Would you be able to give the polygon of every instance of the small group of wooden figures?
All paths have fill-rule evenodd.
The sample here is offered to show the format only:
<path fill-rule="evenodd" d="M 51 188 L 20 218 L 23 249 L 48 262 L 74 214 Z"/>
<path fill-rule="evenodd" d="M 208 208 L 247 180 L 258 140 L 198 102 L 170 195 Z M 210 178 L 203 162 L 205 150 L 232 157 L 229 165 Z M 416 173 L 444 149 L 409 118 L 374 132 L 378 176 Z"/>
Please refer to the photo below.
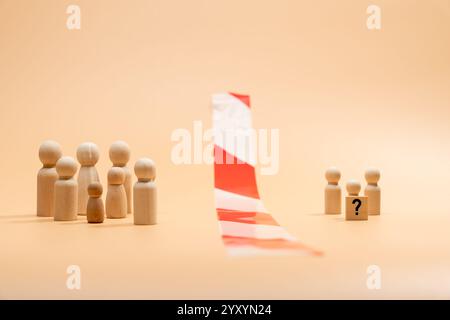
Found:
<path fill-rule="evenodd" d="M 109 169 L 107 177 L 108 185 L 105 207 L 101 198 L 103 189 L 95 166 L 99 159 L 99 149 L 93 142 L 82 143 L 77 150 L 77 159 L 81 166 L 76 181 L 74 177 L 78 168 L 76 161 L 71 157 L 63 156 L 59 144 L 54 141 L 44 141 L 39 149 L 39 157 L 43 165 L 37 176 L 37 217 L 54 217 L 54 221 L 72 221 L 78 219 L 78 215 L 87 216 L 88 223 L 102 223 L 105 217 L 113 219 L 124 218 L 133 211 L 134 225 L 156 225 L 157 219 L 155 172 L 155 166 L 153 161 L 147 158 L 141 158 L 135 163 L 134 170 L 138 180 L 132 188 L 132 175 L 130 170 L 127 166 L 130 156 L 130 149 L 124 141 L 117 141 L 112 144 L 109 150 L 109 156 L 113 166 Z"/>
<path fill-rule="evenodd" d="M 345 199 L 345 220 L 368 220 L 368 215 L 380 215 L 380 199 L 381 191 L 378 182 L 380 178 L 380 172 L 376 169 L 368 169 L 365 173 L 365 178 L 367 182 L 367 185 L 364 191 L 364 196 L 359 196 L 361 186 L 359 182 L 355 180 L 348 181 L 346 187 L 348 195 Z M 325 214 L 341 214 L 341 189 L 339 185 L 341 174 L 337 168 L 333 167 L 326 171 L 325 176 L 328 183 L 325 189 Z"/>

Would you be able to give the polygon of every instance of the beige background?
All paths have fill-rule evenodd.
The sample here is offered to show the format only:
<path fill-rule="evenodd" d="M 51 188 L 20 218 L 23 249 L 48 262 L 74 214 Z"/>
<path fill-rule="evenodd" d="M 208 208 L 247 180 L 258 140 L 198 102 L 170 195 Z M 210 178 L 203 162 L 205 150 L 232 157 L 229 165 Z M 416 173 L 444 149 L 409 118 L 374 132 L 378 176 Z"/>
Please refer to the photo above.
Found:
<path fill-rule="evenodd" d="M 445 0 L 416 1 L 326 1 L 248 0 L 134 1 L 43 1 L 0 0 L 0 243 L 0 298 L 450 298 L 450 203 L 448 199 L 450 148 L 450 2 Z M 219 237 L 213 202 L 213 168 L 207 165 L 175 166 L 170 160 L 170 133 L 177 128 L 191 128 L 195 119 L 210 125 L 210 94 L 228 90 L 251 94 L 255 128 L 280 128 L 280 172 L 274 176 L 257 176 L 261 194 L 269 210 L 294 235 L 326 253 L 323 258 L 287 257 L 227 259 Z M 74 223 L 58 223 L 34 217 L 39 143 L 50 138 L 59 141 L 65 155 L 75 156 L 76 145 L 87 140 L 99 144 L 101 157 L 98 168 L 104 183 L 110 162 L 106 154 L 111 141 L 125 139 L 132 148 L 131 166 L 142 155 L 156 160 L 160 221 L 158 227 L 132 227 L 130 219 L 91 227 L 82 220 Z M 323 204 L 324 170 L 334 164 L 343 171 L 343 181 L 352 178 L 362 179 L 365 167 L 376 166 L 382 171 L 383 215 L 362 223 L 345 223 L 341 217 L 322 217 Z M 366 7 L 374 2 L 382 7 L 382 30 L 366 30 Z M 66 269 L 72 263 L 82 268 L 82 291 L 66 290 Z M 382 290 L 366 290 L 366 268 L 373 263 L 382 268 Z M 81 30 L 69 31 L 66 27 L 66 7 L 73 3 L 81 6 Z"/>

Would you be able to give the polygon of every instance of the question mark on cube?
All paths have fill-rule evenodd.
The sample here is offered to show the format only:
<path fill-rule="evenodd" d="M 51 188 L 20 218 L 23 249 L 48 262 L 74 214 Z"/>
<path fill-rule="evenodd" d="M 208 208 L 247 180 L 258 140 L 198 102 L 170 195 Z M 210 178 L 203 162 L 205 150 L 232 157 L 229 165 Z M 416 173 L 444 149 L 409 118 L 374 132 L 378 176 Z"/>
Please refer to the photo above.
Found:
<path fill-rule="evenodd" d="M 362 203 L 360 199 L 354 199 L 352 202 L 352 204 L 355 204 L 356 202 L 355 209 L 355 214 L 357 215 L 359 214 L 358 210 L 359 212 L 359 208 L 360 208 Z"/>
<path fill-rule="evenodd" d="M 361 186 L 359 182 L 355 180 L 349 180 L 346 186 L 348 194 L 346 198 L 346 206 L 345 210 L 346 216 L 346 220 L 368 220 L 368 196 L 358 196 L 361 189 Z"/>

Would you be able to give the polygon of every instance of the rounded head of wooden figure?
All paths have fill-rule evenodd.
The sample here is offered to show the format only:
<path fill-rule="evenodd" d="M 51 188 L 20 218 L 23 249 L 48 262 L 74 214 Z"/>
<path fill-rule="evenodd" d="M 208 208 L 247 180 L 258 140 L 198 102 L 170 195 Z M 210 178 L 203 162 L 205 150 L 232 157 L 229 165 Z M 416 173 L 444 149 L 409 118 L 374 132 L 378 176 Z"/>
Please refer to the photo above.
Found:
<path fill-rule="evenodd" d="M 71 178 L 76 174 L 77 170 L 77 164 L 75 160 L 71 157 L 65 156 L 59 159 L 56 163 L 56 170 L 58 174 L 59 177 L 63 179 L 67 179 Z"/>
<path fill-rule="evenodd" d="M 372 168 L 369 168 L 365 173 L 365 178 L 368 184 L 377 184 L 380 178 L 380 171 L 376 169 Z"/>
<path fill-rule="evenodd" d="M 354 180 L 349 180 L 346 185 L 346 188 L 349 195 L 354 196 L 358 196 L 361 189 L 361 185 L 358 181 Z"/>
<path fill-rule="evenodd" d="M 112 167 L 108 172 L 107 178 L 108 180 L 108 184 L 113 185 L 119 185 L 124 183 L 125 181 L 125 173 L 123 169 L 119 167 Z"/>
<path fill-rule="evenodd" d="M 100 182 L 93 182 L 88 185 L 88 193 L 90 197 L 97 198 L 101 196 L 103 192 L 103 188 Z"/>
<path fill-rule="evenodd" d="M 48 140 L 43 142 L 40 146 L 39 151 L 39 157 L 41 162 L 43 163 L 44 167 L 51 167 L 55 166 L 56 162 L 61 158 L 62 154 L 62 152 L 60 146 L 57 142 L 50 140 Z"/>
<path fill-rule="evenodd" d="M 79 162 L 82 166 L 93 166 L 98 162 L 99 158 L 99 150 L 96 144 L 95 144 L 91 142 L 85 142 L 80 145 L 77 149 L 77 158 Z"/>
<path fill-rule="evenodd" d="M 155 165 L 153 161 L 151 159 L 145 158 L 141 158 L 135 163 L 134 170 L 137 177 L 139 181 L 145 182 L 152 181 L 155 179 L 156 171 Z"/>
<path fill-rule="evenodd" d="M 341 177 L 341 174 L 339 170 L 335 167 L 331 167 L 326 171 L 325 176 L 326 180 L 330 183 L 335 184 L 337 184 L 339 181 Z"/>
<path fill-rule="evenodd" d="M 127 143 L 123 141 L 116 141 L 110 146 L 109 153 L 110 160 L 111 160 L 114 166 L 125 166 L 128 162 L 130 158 L 130 149 Z"/>

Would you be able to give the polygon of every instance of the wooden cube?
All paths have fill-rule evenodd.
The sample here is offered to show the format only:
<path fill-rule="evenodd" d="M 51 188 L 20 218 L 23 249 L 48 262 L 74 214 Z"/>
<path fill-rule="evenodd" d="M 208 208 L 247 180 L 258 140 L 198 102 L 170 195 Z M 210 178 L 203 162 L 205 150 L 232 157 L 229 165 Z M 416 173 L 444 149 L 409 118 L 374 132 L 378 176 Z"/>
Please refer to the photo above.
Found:
<path fill-rule="evenodd" d="M 345 206 L 346 220 L 368 220 L 368 197 L 366 196 L 347 196 Z"/>

